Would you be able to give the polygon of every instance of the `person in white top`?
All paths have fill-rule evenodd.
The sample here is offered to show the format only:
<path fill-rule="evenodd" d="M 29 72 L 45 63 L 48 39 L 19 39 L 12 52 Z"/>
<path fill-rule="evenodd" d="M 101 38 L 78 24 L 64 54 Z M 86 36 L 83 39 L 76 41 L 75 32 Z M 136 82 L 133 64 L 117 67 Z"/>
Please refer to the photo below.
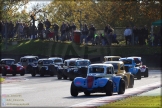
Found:
<path fill-rule="evenodd" d="M 131 41 L 131 36 L 132 32 L 130 28 L 128 27 L 130 26 L 127 26 L 124 32 L 125 39 L 126 41 L 126 45 L 127 45 L 129 41 L 129 45 Z"/>

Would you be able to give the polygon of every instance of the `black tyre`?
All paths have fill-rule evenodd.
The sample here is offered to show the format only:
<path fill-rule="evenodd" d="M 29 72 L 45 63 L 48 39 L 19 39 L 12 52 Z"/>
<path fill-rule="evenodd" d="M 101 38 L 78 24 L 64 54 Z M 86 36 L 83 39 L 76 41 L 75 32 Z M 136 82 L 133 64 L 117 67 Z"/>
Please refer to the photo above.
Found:
<path fill-rule="evenodd" d="M 44 75 L 45 69 L 43 68 L 41 68 L 40 72 L 40 76 L 43 77 Z"/>
<path fill-rule="evenodd" d="M 137 79 L 140 80 L 141 78 L 141 72 L 142 71 L 138 70 L 137 75 Z"/>
<path fill-rule="evenodd" d="M 90 96 L 91 93 L 86 91 L 86 92 L 83 93 L 87 96 Z"/>
<path fill-rule="evenodd" d="M 58 79 L 62 79 L 62 76 L 61 71 L 58 71 L 57 77 Z"/>
<path fill-rule="evenodd" d="M 6 76 L 7 72 L 5 68 L 3 68 L 2 71 L 2 76 Z"/>
<path fill-rule="evenodd" d="M 28 65 L 26 69 L 27 73 L 32 73 L 33 70 L 31 65 Z"/>
<path fill-rule="evenodd" d="M 126 76 L 123 77 L 125 78 L 123 78 L 125 82 L 125 88 L 128 88 L 128 80 Z"/>
<path fill-rule="evenodd" d="M 50 72 L 50 76 L 54 76 L 54 73 L 56 76 L 56 70 L 54 66 L 52 65 L 50 65 L 49 68 Z"/>
<path fill-rule="evenodd" d="M 70 88 L 71 96 L 77 97 L 75 96 L 78 96 L 78 92 L 77 88 L 74 84 L 74 82 L 72 82 L 71 85 L 71 90 Z"/>
<path fill-rule="evenodd" d="M 148 68 L 146 68 L 146 70 L 144 74 L 144 77 L 148 77 Z"/>
<path fill-rule="evenodd" d="M 31 72 L 32 77 L 35 77 L 36 73 L 36 69 L 33 69 Z"/>
<path fill-rule="evenodd" d="M 23 69 L 23 71 L 19 74 L 22 76 L 26 75 L 25 74 L 25 69 Z"/>
<path fill-rule="evenodd" d="M 14 76 L 16 76 L 16 71 L 13 71 L 12 74 Z"/>
<path fill-rule="evenodd" d="M 67 79 L 67 75 L 66 77 L 64 74 L 63 79 Z"/>
<path fill-rule="evenodd" d="M 134 76 L 132 75 L 130 75 L 130 80 L 128 88 L 133 88 L 134 84 Z"/>
<path fill-rule="evenodd" d="M 113 92 L 113 82 L 110 80 L 109 80 L 106 85 L 105 87 L 106 95 L 107 96 L 112 96 Z"/>
<path fill-rule="evenodd" d="M 124 79 L 121 79 L 119 83 L 119 89 L 118 94 L 124 94 L 125 92 L 125 83 Z"/>

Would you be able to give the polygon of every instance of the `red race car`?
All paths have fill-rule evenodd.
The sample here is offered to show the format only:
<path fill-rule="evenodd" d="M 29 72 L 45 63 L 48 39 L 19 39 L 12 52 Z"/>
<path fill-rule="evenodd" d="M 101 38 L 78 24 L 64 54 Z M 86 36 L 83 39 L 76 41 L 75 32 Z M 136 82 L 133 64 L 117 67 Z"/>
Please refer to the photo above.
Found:
<path fill-rule="evenodd" d="M 19 75 L 24 76 L 25 74 L 25 70 L 23 66 L 17 63 L 15 63 L 15 59 L 7 58 L 3 59 L 1 59 L 0 64 L 0 73 L 2 73 L 2 76 L 6 76 L 6 74 L 12 74 L 14 76 L 17 74 L 21 74 Z"/>

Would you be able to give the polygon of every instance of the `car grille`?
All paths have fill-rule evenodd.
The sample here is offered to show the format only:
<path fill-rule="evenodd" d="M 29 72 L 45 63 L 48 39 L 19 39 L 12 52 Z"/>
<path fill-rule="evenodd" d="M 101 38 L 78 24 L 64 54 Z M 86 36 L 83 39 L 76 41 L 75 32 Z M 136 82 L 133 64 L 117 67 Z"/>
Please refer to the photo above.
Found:
<path fill-rule="evenodd" d="M 16 65 L 11 65 L 12 68 L 15 72 L 17 67 Z"/>
<path fill-rule="evenodd" d="M 88 88 L 92 88 L 94 80 L 94 77 L 92 76 L 88 76 L 87 79 L 87 84 Z"/>

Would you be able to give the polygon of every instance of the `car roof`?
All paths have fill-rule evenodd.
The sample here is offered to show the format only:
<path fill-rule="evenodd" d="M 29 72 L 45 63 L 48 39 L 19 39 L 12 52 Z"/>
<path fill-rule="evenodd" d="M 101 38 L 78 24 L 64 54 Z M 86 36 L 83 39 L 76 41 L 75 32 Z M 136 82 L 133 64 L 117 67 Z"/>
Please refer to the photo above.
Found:
<path fill-rule="evenodd" d="M 85 60 L 82 58 L 71 58 L 69 59 L 64 60 L 67 61 L 72 61 L 81 60 Z"/>
<path fill-rule="evenodd" d="M 38 61 L 41 60 L 50 60 L 47 58 L 40 58 L 42 59 L 38 59 Z"/>
<path fill-rule="evenodd" d="M 1 59 L 1 61 L 6 60 L 14 60 L 16 59 L 8 58 L 3 58 L 5 59 Z"/>
<path fill-rule="evenodd" d="M 75 60 L 78 61 L 91 61 L 88 59 L 78 59 L 80 60 Z"/>
<path fill-rule="evenodd" d="M 60 57 L 49 57 L 49 59 L 63 59 Z"/>
<path fill-rule="evenodd" d="M 114 63 L 118 63 L 123 64 L 123 62 L 121 61 L 107 61 L 103 63 L 107 64 L 111 63 L 109 64 Z"/>
<path fill-rule="evenodd" d="M 38 56 L 22 56 L 24 57 L 20 57 L 23 58 L 38 58 Z"/>
<path fill-rule="evenodd" d="M 114 65 L 110 64 L 107 64 L 99 63 L 95 63 L 97 64 L 92 64 L 88 66 L 109 66 L 107 67 L 112 66 Z"/>
<path fill-rule="evenodd" d="M 134 60 L 134 58 L 136 58 L 140 60 L 141 60 L 141 57 L 126 57 L 124 58 L 120 58 L 119 60 L 125 59 L 129 59 Z"/>
<path fill-rule="evenodd" d="M 119 56 L 104 56 L 104 58 L 122 58 Z"/>

